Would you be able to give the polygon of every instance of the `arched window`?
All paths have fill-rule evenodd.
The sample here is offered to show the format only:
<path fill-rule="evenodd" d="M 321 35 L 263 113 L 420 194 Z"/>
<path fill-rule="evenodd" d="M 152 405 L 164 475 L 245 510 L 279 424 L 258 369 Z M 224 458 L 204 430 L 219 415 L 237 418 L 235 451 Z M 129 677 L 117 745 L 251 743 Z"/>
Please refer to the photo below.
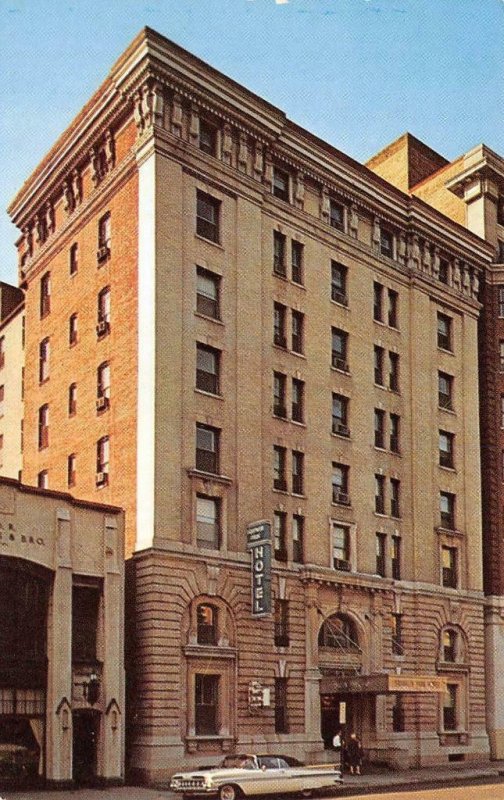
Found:
<path fill-rule="evenodd" d="M 215 606 L 208 604 L 200 604 L 197 608 L 197 644 L 218 645 L 218 610 Z"/>
<path fill-rule="evenodd" d="M 347 651 L 360 651 L 356 629 L 354 623 L 347 616 L 335 614 L 325 620 L 321 627 L 319 632 L 318 643 L 319 647 L 330 648 Z"/>
<path fill-rule="evenodd" d="M 457 659 L 457 632 L 451 629 L 445 629 L 442 634 L 442 657 L 445 662 L 455 662 Z"/>

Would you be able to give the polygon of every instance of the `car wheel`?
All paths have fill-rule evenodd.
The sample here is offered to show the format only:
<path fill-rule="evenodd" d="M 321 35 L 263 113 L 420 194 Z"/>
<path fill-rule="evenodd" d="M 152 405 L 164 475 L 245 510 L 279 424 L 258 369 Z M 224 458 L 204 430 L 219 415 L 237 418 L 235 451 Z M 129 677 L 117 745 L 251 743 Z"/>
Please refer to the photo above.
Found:
<path fill-rule="evenodd" d="M 238 788 L 231 784 L 226 784 L 220 787 L 218 795 L 219 800 L 236 800 L 240 797 L 240 792 Z"/>

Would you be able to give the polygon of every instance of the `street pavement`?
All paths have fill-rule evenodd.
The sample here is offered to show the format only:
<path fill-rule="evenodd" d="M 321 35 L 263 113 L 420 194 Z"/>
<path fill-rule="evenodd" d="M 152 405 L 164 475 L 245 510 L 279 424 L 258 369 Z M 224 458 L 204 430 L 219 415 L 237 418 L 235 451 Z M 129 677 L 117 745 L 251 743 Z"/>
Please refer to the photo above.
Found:
<path fill-rule="evenodd" d="M 361 775 L 344 775 L 344 784 L 335 793 L 328 792 L 323 796 L 336 798 L 351 796 L 356 800 L 386 800 L 389 796 L 394 800 L 504 800 L 504 782 L 498 783 L 504 776 L 504 761 L 495 761 L 470 764 L 455 764 L 439 767 L 400 771 L 380 770 Z M 176 800 L 181 798 L 167 789 L 125 786 L 103 789 L 81 789 L 60 791 L 42 790 L 19 791 L 3 790 L 0 786 L 0 800 Z"/>

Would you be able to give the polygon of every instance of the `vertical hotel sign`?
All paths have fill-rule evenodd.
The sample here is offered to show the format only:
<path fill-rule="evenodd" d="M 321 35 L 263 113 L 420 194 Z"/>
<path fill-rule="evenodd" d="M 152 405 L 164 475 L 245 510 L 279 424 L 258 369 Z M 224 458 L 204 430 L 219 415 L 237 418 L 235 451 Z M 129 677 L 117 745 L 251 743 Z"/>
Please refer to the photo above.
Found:
<path fill-rule="evenodd" d="M 258 617 L 271 614 L 271 526 L 269 522 L 264 520 L 247 525 L 247 549 L 251 551 L 251 616 Z"/>

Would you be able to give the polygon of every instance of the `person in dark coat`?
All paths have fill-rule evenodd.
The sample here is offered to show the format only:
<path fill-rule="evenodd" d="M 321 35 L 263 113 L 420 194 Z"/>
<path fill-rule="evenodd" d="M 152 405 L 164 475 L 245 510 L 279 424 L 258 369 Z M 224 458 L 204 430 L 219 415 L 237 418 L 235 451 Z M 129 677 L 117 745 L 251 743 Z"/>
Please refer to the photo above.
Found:
<path fill-rule="evenodd" d="M 345 760 L 349 767 L 351 774 L 361 774 L 362 752 L 362 745 L 355 732 L 352 732 L 346 744 L 345 753 Z"/>

